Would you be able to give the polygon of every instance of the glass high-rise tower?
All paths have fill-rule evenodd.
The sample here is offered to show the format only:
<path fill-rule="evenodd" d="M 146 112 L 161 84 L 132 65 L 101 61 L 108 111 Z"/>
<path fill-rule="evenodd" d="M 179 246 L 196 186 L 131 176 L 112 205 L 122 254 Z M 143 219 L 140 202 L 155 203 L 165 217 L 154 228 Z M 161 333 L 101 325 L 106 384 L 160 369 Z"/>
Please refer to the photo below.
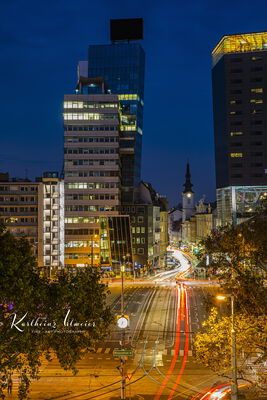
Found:
<path fill-rule="evenodd" d="M 267 66 L 267 32 L 257 32 L 224 36 L 217 45 L 212 52 L 213 64 L 212 73 L 215 151 L 218 219 L 222 225 L 229 223 L 239 223 L 252 215 L 259 200 L 267 195 L 267 116 L 266 112 L 267 98 L 267 82 L 266 78 Z"/>
<path fill-rule="evenodd" d="M 143 122 L 144 86 L 145 54 L 140 43 L 120 40 L 121 41 L 114 41 L 110 44 L 104 45 L 90 45 L 88 57 L 88 77 L 92 78 L 103 77 L 111 94 L 118 94 L 121 107 L 121 118 L 120 125 L 121 135 L 120 142 L 121 168 L 122 200 L 123 203 L 131 203 L 133 200 L 133 188 L 139 183 L 141 176 L 141 164 L 142 144 Z"/>

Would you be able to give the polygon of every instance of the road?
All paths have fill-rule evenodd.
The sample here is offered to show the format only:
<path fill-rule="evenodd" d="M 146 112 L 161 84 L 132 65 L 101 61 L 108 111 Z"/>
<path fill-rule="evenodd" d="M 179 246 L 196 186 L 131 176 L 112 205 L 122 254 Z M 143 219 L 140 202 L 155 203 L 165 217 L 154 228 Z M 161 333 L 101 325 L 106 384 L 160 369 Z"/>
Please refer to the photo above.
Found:
<path fill-rule="evenodd" d="M 175 270 L 168 274 L 161 273 L 152 280 L 126 283 L 125 290 L 125 311 L 130 319 L 130 327 L 125 330 L 126 349 L 133 349 L 133 357 L 128 358 L 125 365 L 128 377 L 126 389 L 127 399 L 151 399 L 155 400 L 164 399 L 189 399 L 213 384 L 216 379 L 211 372 L 196 363 L 194 358 L 192 346 L 192 339 L 194 335 L 201 327 L 201 322 L 207 317 L 206 306 L 204 300 L 207 292 L 215 293 L 216 289 L 208 282 L 183 281 L 175 282 L 175 276 L 183 271 Z M 64 400 L 119 399 L 120 389 L 119 358 L 113 357 L 113 349 L 120 349 L 121 330 L 113 325 L 110 336 L 96 347 L 95 352 L 86 354 L 77 366 L 79 372 L 75 377 L 68 371 L 63 371 L 60 367 L 57 359 L 42 364 L 40 380 L 33 383 L 30 399 L 47 400 L 58 399 Z M 110 288 L 111 293 L 107 300 L 115 315 L 120 313 L 120 283 L 114 283 Z"/>

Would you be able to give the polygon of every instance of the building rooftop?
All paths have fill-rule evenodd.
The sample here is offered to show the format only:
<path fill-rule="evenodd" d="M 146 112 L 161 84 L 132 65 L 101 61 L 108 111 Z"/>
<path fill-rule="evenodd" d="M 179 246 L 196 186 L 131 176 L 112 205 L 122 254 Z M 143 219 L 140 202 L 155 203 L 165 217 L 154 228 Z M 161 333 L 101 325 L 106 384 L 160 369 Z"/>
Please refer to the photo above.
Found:
<path fill-rule="evenodd" d="M 231 53 L 238 53 L 267 50 L 267 31 L 263 31 L 265 32 L 245 33 L 226 35 L 222 37 L 222 38 L 216 46 L 212 51 L 213 63 L 214 65 L 224 54 Z"/>

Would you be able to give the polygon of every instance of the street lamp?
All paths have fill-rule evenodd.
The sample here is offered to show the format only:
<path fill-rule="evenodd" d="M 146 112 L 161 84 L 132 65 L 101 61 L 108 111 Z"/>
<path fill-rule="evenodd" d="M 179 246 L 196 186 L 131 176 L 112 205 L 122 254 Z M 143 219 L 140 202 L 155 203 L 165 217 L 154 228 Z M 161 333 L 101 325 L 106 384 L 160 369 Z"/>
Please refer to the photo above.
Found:
<path fill-rule="evenodd" d="M 218 295 L 215 297 L 219 300 L 225 300 L 228 298 L 232 299 L 231 300 L 231 361 L 232 377 L 231 396 L 231 400 L 238 400 L 238 394 L 237 373 L 237 367 L 236 346 L 236 333 L 234 327 L 234 296 L 231 294 L 225 294 L 223 295 Z"/>
<path fill-rule="evenodd" d="M 125 345 L 125 329 L 128 325 L 128 320 L 127 316 L 124 315 L 124 275 L 126 263 L 125 262 L 126 256 L 123 256 L 124 263 L 120 266 L 121 276 L 121 315 L 118 319 L 117 321 L 118 327 L 122 329 L 121 340 L 121 350 L 123 350 Z M 120 358 L 120 367 L 118 368 L 121 374 L 121 400 L 125 400 L 126 399 L 125 380 L 125 371 L 124 367 L 125 361 L 123 354 Z"/>

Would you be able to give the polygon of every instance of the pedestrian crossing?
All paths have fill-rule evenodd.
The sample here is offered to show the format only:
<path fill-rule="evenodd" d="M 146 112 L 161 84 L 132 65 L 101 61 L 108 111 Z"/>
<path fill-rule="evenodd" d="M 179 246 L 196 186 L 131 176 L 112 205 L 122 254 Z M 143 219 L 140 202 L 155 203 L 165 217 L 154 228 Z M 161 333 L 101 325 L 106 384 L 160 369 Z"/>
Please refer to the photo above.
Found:
<path fill-rule="evenodd" d="M 113 351 L 116 350 L 120 350 L 120 348 L 118 347 L 100 347 L 96 349 L 95 350 L 92 354 L 102 354 L 109 355 L 113 354 Z M 170 348 L 159 351 L 161 352 L 163 356 L 174 356 L 175 354 L 175 350 Z M 178 353 L 178 357 L 184 357 L 185 353 L 183 349 L 180 349 Z M 154 350 L 152 349 L 146 349 L 145 353 L 147 354 L 154 353 Z M 189 357 L 193 357 L 193 353 L 192 350 L 188 350 L 187 356 Z M 137 353 L 141 352 L 142 354 L 142 350 L 138 350 Z"/>

